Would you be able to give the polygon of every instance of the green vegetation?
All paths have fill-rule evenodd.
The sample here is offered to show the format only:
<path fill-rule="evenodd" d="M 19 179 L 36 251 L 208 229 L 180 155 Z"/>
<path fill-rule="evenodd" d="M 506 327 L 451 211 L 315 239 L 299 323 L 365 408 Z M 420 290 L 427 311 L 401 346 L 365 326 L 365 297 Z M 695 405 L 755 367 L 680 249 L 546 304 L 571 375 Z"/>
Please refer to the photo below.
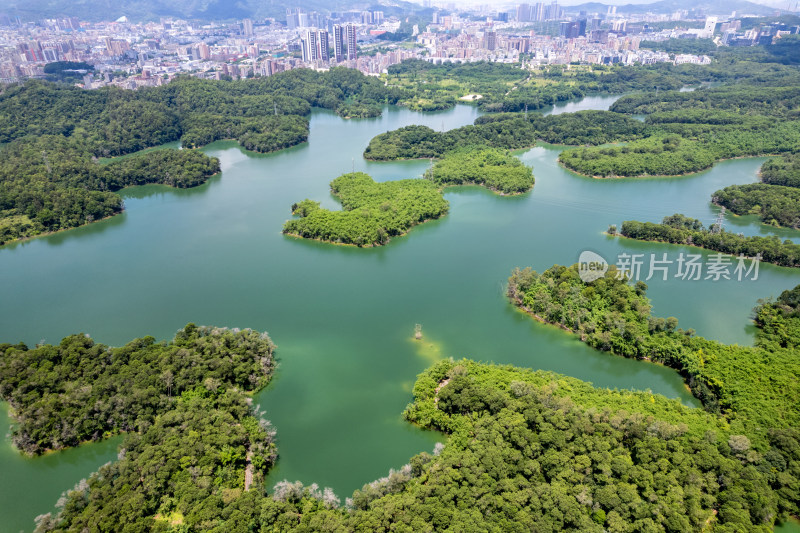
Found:
<path fill-rule="evenodd" d="M 399 90 L 403 93 L 398 103 L 415 111 L 434 111 L 452 108 L 461 96 L 477 93 L 487 97 L 490 93 L 499 92 L 504 93 L 517 83 L 521 82 L 528 76 L 528 72 L 516 65 L 482 62 L 464 64 L 454 63 L 435 64 L 420 60 L 407 60 L 388 68 L 388 85 Z"/>
<path fill-rule="evenodd" d="M 425 173 L 425 180 L 409 179 L 376 183 L 369 175 L 362 173 L 344 174 L 331 182 L 331 191 L 342 203 L 342 211 L 331 211 L 320 207 L 320 203 L 307 199 L 292 206 L 292 213 L 301 217 L 286 222 L 283 229 L 284 234 L 340 244 L 351 244 L 359 246 L 386 245 L 392 237 L 403 235 L 416 225 L 446 215 L 449 205 L 442 193 L 444 187 L 465 184 L 482 185 L 500 194 L 520 194 L 533 188 L 534 180 L 532 170 L 506 151 L 478 146 L 452 151 Z"/>
<path fill-rule="evenodd" d="M 438 218 L 448 211 L 448 203 L 443 197 L 440 189 L 433 183 L 426 180 L 410 179 L 380 183 L 374 182 L 369 175 L 360 172 L 342 175 L 331 182 L 331 190 L 342 203 L 342 211 L 331 211 L 321 208 L 319 202 L 305 200 L 292 206 L 292 212 L 302 218 L 287 221 L 282 231 L 286 234 L 337 243 L 365 246 L 386 244 L 391 237 L 405 234 L 412 227 L 427 220 Z"/>
<path fill-rule="evenodd" d="M 781 157 L 771 159 L 763 164 L 760 171 L 761 181 L 766 184 L 800 188 L 800 151 L 795 153 L 785 154 Z"/>
<path fill-rule="evenodd" d="M 759 215 L 762 221 L 770 225 L 796 228 L 800 227 L 800 159 L 800 155 L 795 152 L 765 162 L 760 171 L 762 183 L 730 186 L 715 192 L 712 197 L 713 202 L 730 210 L 735 214 L 740 215 L 752 214 Z"/>
<path fill-rule="evenodd" d="M 701 222 L 678 214 L 664 219 L 661 224 L 635 221 L 624 221 L 620 230 L 621 235 L 633 239 L 695 246 L 735 256 L 755 257 L 759 254 L 763 261 L 787 267 L 800 267 L 800 246 L 789 240 L 783 242 L 776 236 L 765 237 L 757 236 L 745 236 L 724 231 L 716 231 L 716 228 L 704 229 Z M 691 222 L 683 224 L 680 219 Z"/>
<path fill-rule="evenodd" d="M 672 54 L 682 54 L 709 55 L 716 51 L 717 47 L 712 39 L 694 39 L 690 40 L 686 39 L 671 38 L 664 41 L 642 41 L 639 48 L 663 51 Z"/>
<path fill-rule="evenodd" d="M 209 382 L 175 398 L 171 410 L 158 415 L 141 433 L 130 433 L 123 442 L 119 460 L 101 467 L 99 471 L 67 493 L 60 501 L 62 505 L 55 516 L 49 514 L 38 517 L 37 531 L 114 531 L 127 532 L 150 531 L 246 531 L 239 506 L 248 509 L 262 499 L 264 475 L 277 457 L 271 428 L 249 407 L 246 395 L 229 385 L 217 387 Z M 249 475 L 252 479 L 246 488 L 245 478 Z"/>
<path fill-rule="evenodd" d="M 90 72 L 94 71 L 94 66 L 84 62 L 59 61 L 46 64 L 43 68 L 44 73 L 47 80 L 60 82 L 75 83 L 82 80 L 83 76 L 86 72 Z"/>
<path fill-rule="evenodd" d="M 716 59 L 712 65 L 673 64 L 603 66 L 589 65 L 551 66 L 542 70 L 521 69 L 519 65 L 480 62 L 464 64 L 452 63 L 435 64 L 419 60 L 408 60 L 390 67 L 387 79 L 388 87 L 396 92 L 399 104 L 420 111 L 432 111 L 451 108 L 466 94 L 479 94 L 484 97 L 476 102 L 480 109 L 487 112 L 500 112 L 534 110 L 594 93 L 621 93 L 634 91 L 675 90 L 708 82 L 782 86 L 798 84 L 800 77 L 796 69 L 784 67 L 775 63 L 791 63 L 797 52 L 793 51 L 791 38 L 779 46 L 759 47 L 744 51 L 721 47 L 713 54 Z M 706 47 L 705 41 L 687 41 L 671 43 L 657 45 L 667 46 L 679 53 L 683 47 Z"/>
<path fill-rule="evenodd" d="M 120 348 L 110 348 L 82 335 L 67 336 L 58 346 L 46 345 L 30 349 L 24 345 L 0 344 L 0 397 L 11 405 L 15 424 L 11 438 L 17 447 L 29 454 L 39 454 L 48 450 L 74 446 L 86 440 L 96 440 L 120 431 L 142 431 L 152 425 L 159 416 L 176 407 L 182 394 L 205 388 L 213 392 L 220 388 L 252 393 L 266 385 L 272 374 L 274 346 L 268 336 L 248 330 L 239 331 L 197 326 L 189 324 L 168 343 L 158 343 L 151 337 L 137 339 Z"/>
<path fill-rule="evenodd" d="M 727 187 L 714 193 L 712 197 L 713 202 L 728 209 L 735 214 L 740 215 L 754 214 L 759 215 L 764 222 L 771 225 L 795 228 L 800 227 L 800 188 L 790 187 L 760 183 L 758 184 L 736 185 Z"/>
<path fill-rule="evenodd" d="M 470 530 L 470 520 L 490 530 L 547 531 L 685 531 L 706 529 L 724 531 L 767 531 L 775 516 L 796 509 L 798 494 L 796 490 L 797 466 L 781 462 L 796 457 L 798 433 L 795 429 L 776 430 L 770 434 L 771 447 L 763 456 L 750 449 L 750 439 L 729 429 L 713 417 L 650 394 L 599 390 L 575 380 L 551 374 L 461 361 L 440 363 L 419 377 L 414 389 L 416 401 L 406 412 L 408 418 L 423 425 L 437 427 L 451 434 L 440 458 L 420 483 L 444 482 L 450 490 L 441 489 L 433 494 L 445 494 L 453 513 L 448 518 L 464 530 Z M 508 487 L 500 495 L 494 487 Z"/>
<path fill-rule="evenodd" d="M 644 124 L 631 118 L 615 113 L 600 111 L 582 111 L 577 113 L 543 116 L 536 114 L 502 114 L 480 117 L 471 125 L 440 133 L 424 126 L 409 126 L 379 135 L 372 139 L 364 153 L 364 158 L 384 161 L 388 160 L 422 158 L 437 158 L 454 149 L 466 146 L 483 146 L 506 149 L 518 149 L 533 146 L 538 139 L 557 144 L 598 144 L 639 138 L 644 130 Z"/>
<path fill-rule="evenodd" d="M 569 150 L 562 153 L 559 159 L 567 168 L 586 175 L 611 176 L 680 175 L 699 171 L 711 167 L 715 161 L 728 158 L 794 152 L 800 141 L 800 118 L 797 110 L 800 103 L 800 90 L 797 86 L 768 88 L 744 85 L 688 92 L 670 92 L 638 94 L 622 98 L 612 106 L 612 111 L 624 113 L 647 114 L 644 138 L 621 147 L 594 147 Z"/>
<path fill-rule="evenodd" d="M 783 71 L 778 71 L 769 78 L 771 88 L 767 89 L 761 86 L 748 84 L 728 86 L 711 89 L 700 89 L 690 92 L 668 91 L 640 93 L 622 97 L 612 105 L 611 110 L 619 113 L 652 115 L 661 112 L 679 112 L 672 122 L 696 122 L 681 119 L 682 114 L 688 111 L 706 110 L 727 111 L 741 116 L 732 123 L 741 123 L 743 116 L 763 116 L 788 119 L 800 117 L 797 107 L 800 102 L 800 87 L 795 85 L 797 81 L 795 77 L 785 80 L 778 75 Z M 726 122 L 711 122 L 720 125 Z"/>
<path fill-rule="evenodd" d="M 585 175 L 600 177 L 629 176 L 659 176 L 687 174 L 711 167 L 715 161 L 714 156 L 695 142 L 685 140 L 675 134 L 662 137 L 651 137 L 631 142 L 624 146 L 581 148 L 566 150 L 560 154 L 559 160 L 566 168 Z"/>
<path fill-rule="evenodd" d="M 308 137 L 308 121 L 303 117 L 291 115 L 287 116 L 242 117 L 227 117 L 211 114 L 203 114 L 192 117 L 185 122 L 186 130 L 180 139 L 187 148 L 197 148 L 218 140 L 227 139 L 236 139 L 244 149 L 260 152 L 271 152 L 294 146 L 307 141 Z"/>
<path fill-rule="evenodd" d="M 70 86 L 33 81 L 7 87 L 0 92 L 0 144 L 28 135 L 61 135 L 83 139 L 96 156 L 120 155 L 181 139 L 188 146 L 198 146 L 222 138 L 234 138 L 257 151 L 274 151 L 307 140 L 307 116 L 312 106 L 336 110 L 345 116 L 355 105 L 373 109 L 380 103 L 395 103 L 398 98 L 396 91 L 389 91 L 379 80 L 365 76 L 353 69 L 335 68 L 325 73 L 299 69 L 264 78 L 236 81 L 216 81 L 181 78 L 161 87 L 132 91 L 111 88 L 89 91 Z"/>
<path fill-rule="evenodd" d="M 604 276 L 590 283 L 584 283 L 579 277 L 577 265 L 566 267 L 556 265 L 540 275 L 531 269 L 515 270 L 509 281 L 508 294 L 514 303 L 544 322 L 556 325 L 575 333 L 590 346 L 622 356 L 659 362 L 679 371 L 708 411 L 725 415 L 737 427 L 743 427 L 751 439 L 761 443 L 770 429 L 797 428 L 800 421 L 800 407 L 794 400 L 800 392 L 800 359 L 793 349 L 771 349 L 730 346 L 696 337 L 690 331 L 677 330 L 678 320 L 672 317 L 665 319 L 652 317 L 650 304 L 645 295 L 646 284 L 638 281 L 634 287 L 612 266 Z M 772 331 L 759 330 L 759 344 L 774 344 Z"/>
<path fill-rule="evenodd" d="M 756 309 L 755 321 L 763 333 L 758 339 L 758 345 L 768 350 L 776 350 L 782 348 L 789 348 L 796 349 L 800 348 L 800 286 L 784 291 L 775 302 L 769 300 L 761 302 Z"/>
<path fill-rule="evenodd" d="M 476 184 L 485 186 L 490 189 L 501 194 L 520 194 L 528 191 L 533 187 L 534 181 L 532 170 L 515 157 L 505 151 L 491 148 L 463 148 L 449 153 L 426 172 L 425 177 L 440 186 L 468 184 Z"/>
<path fill-rule="evenodd" d="M 75 227 L 116 214 L 122 210 L 122 198 L 113 192 L 128 186 L 158 183 L 180 188 L 191 187 L 201 184 L 220 170 L 218 160 L 192 150 L 159 150 L 143 154 L 137 154 L 102 165 L 95 163 L 87 145 L 77 140 L 55 135 L 44 135 L 12 142 L 0 148 L 0 244 L 48 232 Z"/>
<path fill-rule="evenodd" d="M 414 390 L 415 401 L 404 412 L 408 420 L 446 433 L 446 444 L 411 458 L 410 463 L 354 493 L 347 508 L 338 507 L 339 499 L 328 489 L 280 481 L 268 497 L 257 483 L 244 490 L 244 458 L 250 445 L 269 441 L 269 433 L 258 427 L 235 392 L 203 389 L 184 394 L 173 411 L 160 416 L 142 435 L 130 434 L 123 445 L 124 456 L 67 494 L 57 515 L 39 517 L 39 531 L 178 529 L 234 532 L 343 531 L 610 531 L 769 531 L 775 519 L 797 512 L 800 438 L 796 429 L 773 430 L 759 447 L 712 415 L 650 393 L 596 389 L 576 379 L 545 372 L 461 361 L 442 361 L 418 377 Z M 268 466 L 271 448 L 263 445 L 258 454 Z"/>
<path fill-rule="evenodd" d="M 379 116 L 382 103 L 395 103 L 398 97 L 377 79 L 367 77 L 352 69 L 336 68 L 324 73 L 301 69 L 266 78 L 228 82 L 180 78 L 165 86 L 134 91 L 106 88 L 90 92 L 68 85 L 35 81 L 0 87 L 0 244 L 42 233 L 71 228 L 115 214 L 122 209 L 122 200 L 113 192 L 131 184 L 160 183 L 177 187 L 196 186 L 220 170 L 218 161 L 188 150 L 153 152 L 100 167 L 91 158 L 123 155 L 178 140 L 187 148 L 196 148 L 221 139 L 235 139 L 246 149 L 267 153 L 303 143 L 308 139 L 308 116 L 312 105 L 334 110 L 344 116 Z M 59 64 L 49 67 L 55 72 L 68 71 L 72 64 Z"/>

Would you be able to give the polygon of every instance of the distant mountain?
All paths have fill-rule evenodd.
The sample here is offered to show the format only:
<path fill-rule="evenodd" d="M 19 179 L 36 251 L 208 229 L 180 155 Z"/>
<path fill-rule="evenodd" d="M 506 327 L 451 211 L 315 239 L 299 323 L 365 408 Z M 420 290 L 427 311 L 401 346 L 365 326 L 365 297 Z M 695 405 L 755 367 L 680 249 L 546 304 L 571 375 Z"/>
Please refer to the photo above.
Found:
<path fill-rule="evenodd" d="M 393 13 L 422 10 L 419 5 L 401 0 L 303 0 L 299 1 L 287 0 L 10 0 L 0 3 L 0 12 L 21 17 L 25 20 L 70 16 L 89 21 L 115 20 L 122 16 L 127 16 L 130 21 L 154 20 L 163 17 L 174 17 L 188 19 L 213 20 L 271 17 L 283 20 L 287 8 L 302 7 L 309 11 L 327 12 L 355 9 L 383 9 Z"/>
<path fill-rule="evenodd" d="M 617 14 L 637 14 L 650 12 L 668 14 L 680 10 L 691 10 L 701 8 L 707 13 L 713 15 L 727 15 L 734 11 L 740 14 L 773 15 L 778 9 L 758 4 L 745 0 L 705 0 L 701 2 L 694 0 L 660 0 L 654 3 L 644 4 L 629 4 L 617 6 Z M 576 12 L 584 10 L 590 13 L 594 12 L 605 13 L 610 5 L 599 2 L 590 2 L 579 5 L 565 6 L 567 12 Z"/>

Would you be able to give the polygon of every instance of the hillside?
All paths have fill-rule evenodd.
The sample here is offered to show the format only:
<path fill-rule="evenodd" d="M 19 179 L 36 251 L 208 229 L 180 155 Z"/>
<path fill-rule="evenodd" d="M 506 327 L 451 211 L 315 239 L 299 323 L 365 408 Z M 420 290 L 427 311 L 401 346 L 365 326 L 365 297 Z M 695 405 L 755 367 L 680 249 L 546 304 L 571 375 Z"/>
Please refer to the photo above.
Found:
<path fill-rule="evenodd" d="M 130 21 L 154 20 L 163 17 L 210 20 L 273 17 L 283 21 L 287 8 L 296 8 L 298 3 L 287 0 L 238 0 L 234 2 L 227 2 L 223 0 L 176 0 L 169 2 L 157 0 L 76 0 L 67 2 L 62 0 L 33 0 L 25 2 L 13 0 L 6 5 L 0 8 L 0 12 L 22 17 L 24 21 L 63 16 L 74 16 L 87 21 L 115 20 L 122 16 L 127 16 Z M 306 10 L 325 12 L 356 9 L 383 9 L 389 11 L 422 9 L 421 6 L 400 0 L 395 1 L 389 0 L 305 0 L 302 5 Z"/>

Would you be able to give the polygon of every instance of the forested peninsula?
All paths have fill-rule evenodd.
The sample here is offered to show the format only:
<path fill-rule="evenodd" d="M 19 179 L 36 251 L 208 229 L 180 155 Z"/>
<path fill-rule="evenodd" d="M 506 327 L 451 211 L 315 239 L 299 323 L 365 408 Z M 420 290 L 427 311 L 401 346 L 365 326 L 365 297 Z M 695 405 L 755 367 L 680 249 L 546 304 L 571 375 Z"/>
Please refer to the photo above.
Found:
<path fill-rule="evenodd" d="M 756 442 L 720 417 L 647 392 L 611 391 L 553 373 L 445 359 L 420 375 L 414 387 L 414 401 L 403 414 L 408 421 L 445 433 L 445 444 L 411 458 L 407 465 L 357 490 L 344 504 L 331 490 L 283 480 L 267 491 L 262 479 L 276 458 L 272 430 L 227 381 L 209 379 L 174 398 L 170 409 L 126 436 L 118 458 L 64 495 L 55 512 L 37 517 L 37 531 L 111 531 L 172 530 L 229 532 L 350 531 L 559 531 L 566 530 L 623 532 L 672 530 L 769 531 L 775 520 L 797 512 L 800 470 L 800 436 L 795 428 L 772 429 Z"/>
<path fill-rule="evenodd" d="M 248 330 L 231 330 L 190 324 L 177 333 L 171 342 L 156 342 L 152 336 L 137 339 L 120 348 L 112 348 L 95 342 L 86 335 L 74 335 L 63 339 L 58 346 L 46 345 L 30 349 L 23 344 L 0 344 L 0 398 L 10 403 L 15 424 L 12 439 L 15 445 L 28 454 L 37 454 L 103 438 L 118 432 L 139 431 L 153 424 L 155 419 L 173 408 L 184 393 L 200 390 L 235 389 L 243 393 L 255 392 L 267 385 L 274 367 L 274 345 L 267 335 Z"/>
<path fill-rule="evenodd" d="M 761 260 L 781 266 L 792 267 L 800 267 L 800 246 L 790 240 L 782 241 L 776 236 L 746 236 L 714 228 L 705 228 L 701 222 L 679 214 L 675 214 L 664 218 L 660 224 L 648 222 L 624 221 L 618 232 L 625 237 L 640 240 L 695 246 L 735 256 L 742 255 L 749 258 L 760 256 Z"/>
<path fill-rule="evenodd" d="M 662 91 L 656 94 L 652 91 L 623 96 L 606 112 L 583 112 L 546 116 L 518 112 L 523 108 L 516 104 L 508 108 L 491 104 L 487 98 L 480 100 L 485 111 L 517 111 L 483 116 L 473 125 L 439 133 L 423 126 L 409 126 L 374 137 L 364 152 L 366 159 L 385 160 L 441 157 L 448 152 L 467 144 L 509 149 L 527 148 L 541 140 L 549 143 L 581 146 L 561 152 L 560 163 L 579 174 L 600 177 L 676 176 L 708 169 L 717 161 L 736 157 L 792 153 L 800 143 L 800 118 L 797 114 L 800 80 L 797 69 L 774 64 L 761 64 L 729 58 L 707 68 L 662 66 L 630 68 L 625 71 L 631 90 L 648 80 L 653 84 L 646 88 L 660 87 Z M 582 79 L 589 77 L 607 82 L 609 87 L 621 82 L 622 70 L 578 69 L 570 74 L 550 68 L 542 76 L 556 83 L 580 86 Z M 525 102 L 525 88 L 517 86 L 505 96 L 517 99 L 536 110 L 536 102 Z M 720 87 L 702 87 L 690 92 L 679 91 L 680 86 L 700 84 L 707 81 L 722 82 Z M 420 76 L 433 76 L 421 66 L 414 66 Z M 644 123 L 631 117 L 644 116 Z M 625 143 L 620 145 L 602 146 L 610 143 Z"/>
<path fill-rule="evenodd" d="M 320 203 L 307 199 L 292 206 L 292 214 L 300 217 L 286 222 L 283 229 L 284 234 L 339 244 L 355 245 L 360 247 L 385 245 L 394 237 L 404 235 L 415 225 L 441 217 L 447 213 L 449 204 L 442 194 L 445 187 L 468 184 L 481 185 L 499 194 L 506 195 L 520 194 L 530 190 L 535 182 L 532 170 L 505 150 L 477 147 L 465 147 L 436 162 L 425 174 L 423 179 L 409 179 L 377 183 L 367 174 L 358 172 L 342 175 L 331 182 L 331 191 L 342 203 L 342 210 L 334 211 L 321 208 Z"/>
<path fill-rule="evenodd" d="M 372 139 L 364 153 L 365 159 L 383 161 L 422 158 L 439 158 L 449 151 L 466 146 L 482 146 L 512 150 L 531 147 L 539 140 L 555 144 L 601 144 L 640 138 L 645 127 L 641 122 L 617 113 L 602 111 L 581 111 L 574 113 L 544 116 L 532 113 L 527 115 L 511 113 L 483 116 L 476 119 L 475 124 L 443 132 L 437 132 L 425 126 L 409 126 L 379 135 Z"/>
<path fill-rule="evenodd" d="M 753 439 L 762 440 L 770 428 L 797 428 L 800 424 L 800 407 L 794 400 L 800 392 L 800 356 L 794 348 L 778 338 L 774 327 L 763 327 L 767 319 L 760 321 L 755 348 L 725 345 L 696 336 L 692 330 L 680 330 L 675 317 L 657 318 L 650 315 L 651 305 L 646 296 L 646 284 L 638 282 L 632 287 L 624 276 L 612 265 L 604 276 L 590 283 L 580 280 L 577 264 L 570 267 L 557 265 L 540 274 L 530 269 L 515 270 L 509 279 L 508 294 L 513 303 L 545 323 L 557 325 L 578 335 L 584 342 L 597 349 L 626 357 L 662 363 L 679 371 L 706 410 L 726 416 L 732 425 L 739 427 Z M 800 322 L 796 309 L 780 316 L 795 331 Z M 757 315 L 767 317 L 766 313 L 758 310 Z"/>
<path fill-rule="evenodd" d="M 198 151 L 166 149 L 131 155 L 105 164 L 98 164 L 85 143 L 56 135 L 44 135 L 21 142 L 15 142 L 0 148 L 0 245 L 20 239 L 79 226 L 117 214 L 123 209 L 123 201 L 116 191 L 128 186 L 155 183 L 180 188 L 193 187 L 202 184 L 220 171 L 219 161 Z"/>
<path fill-rule="evenodd" d="M 268 153 L 308 141 L 308 116 L 312 106 L 332 109 L 344 116 L 379 116 L 382 104 L 397 102 L 397 91 L 386 88 L 381 82 L 352 69 L 336 68 L 324 73 L 300 69 L 265 78 L 235 81 L 213 81 L 182 76 L 164 86 L 131 91 L 109 88 L 89 91 L 65 84 L 34 81 L 0 87 L 0 244 L 44 233 L 76 227 L 120 212 L 123 200 L 113 192 L 130 185 L 160 183 L 177 187 L 191 187 L 204 182 L 219 170 L 219 162 L 198 152 L 166 150 L 128 158 L 102 166 L 93 163 L 95 158 L 124 155 L 178 140 L 186 148 L 198 148 L 220 139 L 236 139 L 244 149 Z"/>
<path fill-rule="evenodd" d="M 760 171 L 760 178 L 762 183 L 730 186 L 712 194 L 712 201 L 738 215 L 754 214 L 759 216 L 763 222 L 770 225 L 794 228 L 800 228 L 800 152 L 794 152 L 772 159 L 763 164 Z"/>

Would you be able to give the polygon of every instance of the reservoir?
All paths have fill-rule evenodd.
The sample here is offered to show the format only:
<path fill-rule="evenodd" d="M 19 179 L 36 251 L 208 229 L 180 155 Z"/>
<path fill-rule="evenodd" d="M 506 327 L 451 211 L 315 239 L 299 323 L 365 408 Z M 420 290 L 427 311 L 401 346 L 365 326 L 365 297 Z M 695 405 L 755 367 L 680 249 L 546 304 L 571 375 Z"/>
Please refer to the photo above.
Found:
<path fill-rule="evenodd" d="M 711 224 L 718 214 L 709 197 L 723 186 L 753 182 L 764 157 L 721 162 L 709 171 L 681 178 L 597 180 L 574 175 L 558 166 L 559 146 L 538 146 L 517 155 L 532 168 L 537 181 L 532 193 L 504 198 L 478 187 L 448 188 L 449 215 L 417 227 L 384 247 L 363 249 L 294 239 L 280 234 L 292 204 L 309 197 L 329 208 L 339 208 L 327 184 L 343 172 L 364 171 L 380 181 L 422 176 L 430 161 L 379 163 L 363 161 L 362 152 L 373 136 L 405 125 L 424 124 L 438 130 L 470 124 L 479 114 L 473 106 L 461 105 L 447 112 L 424 114 L 388 106 L 380 119 L 344 120 L 329 111 L 313 110 L 309 143 L 268 156 L 246 152 L 232 142 L 217 142 L 203 151 L 221 159 L 222 173 L 194 190 L 175 190 L 159 185 L 124 190 L 125 213 L 85 227 L 0 248 L 0 342 L 55 343 L 71 333 L 89 333 L 96 341 L 116 346 L 146 335 L 168 340 L 187 323 L 267 330 L 277 345 L 279 365 L 272 383 L 255 398 L 277 430 L 280 460 L 268 479 L 270 486 L 284 478 L 332 487 L 341 498 L 404 463 L 417 452 L 430 451 L 441 436 L 409 425 L 401 418 L 417 374 L 441 357 L 463 358 L 550 370 L 583 379 L 602 387 L 649 390 L 698 406 L 676 372 L 664 367 L 596 352 L 557 328 L 541 325 L 512 308 L 503 294 L 512 268 L 529 266 L 541 271 L 555 264 L 572 264 L 588 249 L 615 263 L 620 254 L 710 255 L 698 249 L 616 239 L 603 234 L 609 225 L 632 219 L 656 222 L 676 211 Z M 761 264 L 757 280 L 688 281 L 656 277 L 647 281 L 656 316 L 677 316 L 682 327 L 727 343 L 752 344 L 750 313 L 756 301 L 800 284 L 799 271 Z M 118 438 L 28 460 L 17 453 L 6 438 L 0 445 L 0 531 L 32 530 L 34 516 L 51 511 L 59 495 L 104 463 L 116 458 Z M 797 238 L 797 231 L 772 229 L 747 218 L 726 218 L 726 227 L 737 232 Z M 614 97 L 590 97 L 550 110 L 607 109 Z M 5 404 L 0 411 L 0 434 L 10 427 Z M 413 340 L 415 324 L 422 324 L 423 341 Z"/>

